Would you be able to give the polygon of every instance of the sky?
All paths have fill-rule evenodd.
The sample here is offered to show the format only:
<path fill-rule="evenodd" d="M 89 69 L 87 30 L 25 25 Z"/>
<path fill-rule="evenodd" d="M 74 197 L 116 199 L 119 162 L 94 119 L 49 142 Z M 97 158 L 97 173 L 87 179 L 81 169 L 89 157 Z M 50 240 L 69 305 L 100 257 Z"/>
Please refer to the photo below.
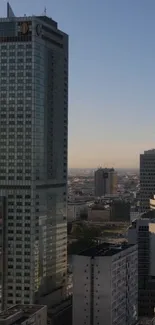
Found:
<path fill-rule="evenodd" d="M 47 14 L 59 23 L 59 28 L 69 34 L 69 160 L 69 167 L 95 168 L 101 166 L 112 167 L 139 167 L 139 154 L 148 149 L 155 147 L 155 0 L 149 0 L 25 0 L 9 0 L 16 15 L 39 15 L 43 13 L 46 4 Z M 6 15 L 6 0 L 1 0 L 0 13 L 1 17 Z"/>

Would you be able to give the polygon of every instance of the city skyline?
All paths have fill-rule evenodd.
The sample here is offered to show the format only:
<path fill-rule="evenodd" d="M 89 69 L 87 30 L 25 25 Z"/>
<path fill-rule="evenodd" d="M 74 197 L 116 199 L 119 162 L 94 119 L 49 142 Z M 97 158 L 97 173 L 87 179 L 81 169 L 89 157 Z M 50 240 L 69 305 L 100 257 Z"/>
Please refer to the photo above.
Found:
<path fill-rule="evenodd" d="M 88 0 L 84 1 L 80 0 L 76 3 L 70 1 L 58 0 L 53 2 L 40 0 L 35 5 L 29 0 L 19 4 L 19 0 L 9 0 L 17 15 L 30 14 L 43 14 L 45 4 L 47 9 L 47 15 L 58 21 L 60 28 L 70 35 L 70 50 L 69 107 L 69 167 L 95 168 L 101 165 L 116 168 L 139 167 L 139 154 L 144 151 L 155 147 L 154 126 L 154 119 L 155 115 L 154 108 L 155 101 L 154 96 L 155 70 L 154 60 L 155 46 L 153 41 L 155 2 L 142 0 L 126 2 L 122 0 L 116 2 L 107 0 L 95 2 Z M 0 10 L 0 16 L 6 15 L 6 0 Z"/>

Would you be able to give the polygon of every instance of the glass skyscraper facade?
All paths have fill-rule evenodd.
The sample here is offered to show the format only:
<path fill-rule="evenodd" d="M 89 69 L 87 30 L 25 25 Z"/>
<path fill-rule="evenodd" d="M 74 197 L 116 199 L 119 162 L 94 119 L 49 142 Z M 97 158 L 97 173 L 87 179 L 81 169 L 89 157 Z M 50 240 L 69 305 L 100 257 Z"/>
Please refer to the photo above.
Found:
<path fill-rule="evenodd" d="M 67 149 L 68 127 L 68 36 L 59 30 L 56 22 L 45 16 L 15 17 L 10 9 L 11 14 L 6 18 L 0 18 L 0 196 L 6 199 L 5 221 L 3 219 L 3 255 L 2 308 L 18 303 L 33 303 L 38 295 L 44 295 L 59 286 L 65 284 L 67 265 L 67 234 L 66 215 L 67 193 Z"/>

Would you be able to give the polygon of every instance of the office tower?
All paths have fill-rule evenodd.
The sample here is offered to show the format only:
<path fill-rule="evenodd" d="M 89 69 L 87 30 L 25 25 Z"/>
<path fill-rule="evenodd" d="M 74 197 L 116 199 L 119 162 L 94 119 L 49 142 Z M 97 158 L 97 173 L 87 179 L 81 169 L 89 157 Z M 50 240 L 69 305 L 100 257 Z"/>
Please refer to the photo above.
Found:
<path fill-rule="evenodd" d="M 34 325 L 46 325 L 47 323 L 47 308 L 46 306 L 34 305 L 16 305 L 12 307 L 11 307 L 5 311 L 1 312 L 0 315 L 0 325 L 11 325 L 16 324 L 21 325 L 25 325 L 29 324 Z"/>
<path fill-rule="evenodd" d="M 109 194 L 116 194 L 117 190 L 117 175 L 116 171 L 112 168 L 98 168 L 100 169 L 96 170 L 94 175 L 95 181 L 95 195 L 96 197 L 100 197 Z"/>
<path fill-rule="evenodd" d="M 144 219 L 138 219 L 132 222 L 132 224 L 128 230 L 128 244 L 138 244 L 138 312 L 139 316 L 148 316 L 150 317 L 154 315 L 155 299 L 155 263 L 154 259 L 155 251 L 155 219 L 150 219 L 146 216 L 150 216 L 150 211 L 141 216 Z M 154 216 L 154 211 L 151 211 L 151 212 Z"/>
<path fill-rule="evenodd" d="M 123 325 L 128 324 L 128 325 L 136 323 L 138 317 L 137 312 L 138 304 L 138 260 L 137 245 L 131 245 L 125 244 L 121 246 L 111 245 L 108 243 L 102 243 L 96 247 L 88 249 L 80 254 L 81 255 L 74 256 L 73 265 L 73 325 L 85 324 L 88 325 L 111 325 L 118 324 Z"/>
<path fill-rule="evenodd" d="M 154 195 L 155 191 L 155 149 L 151 149 L 153 150 L 144 151 L 144 154 L 141 154 L 140 157 L 140 211 L 143 212 L 147 211 L 150 209 L 149 202 L 150 199 L 153 193 Z"/>
<path fill-rule="evenodd" d="M 68 93 L 68 36 L 59 29 L 57 23 L 52 19 L 45 16 L 15 17 L 8 4 L 8 18 L 0 18 L 0 196 L 5 197 L 7 204 L 6 216 L 3 226 L 3 247 L 5 251 L 3 267 L 3 295 L 2 308 L 19 303 L 25 304 L 34 302 L 36 297 L 47 294 L 57 287 L 65 283 L 67 264 L 67 228 L 66 221 L 67 175 Z"/>

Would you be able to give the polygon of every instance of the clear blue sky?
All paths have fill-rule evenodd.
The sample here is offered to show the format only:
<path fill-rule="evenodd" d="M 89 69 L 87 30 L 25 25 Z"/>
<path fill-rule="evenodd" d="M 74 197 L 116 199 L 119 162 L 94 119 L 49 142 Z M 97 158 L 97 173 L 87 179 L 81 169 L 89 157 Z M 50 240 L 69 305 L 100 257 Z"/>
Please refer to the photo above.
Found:
<path fill-rule="evenodd" d="M 155 147 L 155 0 L 32 0 L 9 0 L 16 15 L 30 14 L 42 14 L 45 4 L 47 8 L 47 14 L 59 22 L 59 27 L 70 35 L 70 61 L 69 98 L 69 167 L 96 167 L 100 165 L 119 167 L 134 167 L 139 165 L 139 153 L 146 149 Z M 0 15 L 6 15 L 6 1 L 1 0 Z"/>

